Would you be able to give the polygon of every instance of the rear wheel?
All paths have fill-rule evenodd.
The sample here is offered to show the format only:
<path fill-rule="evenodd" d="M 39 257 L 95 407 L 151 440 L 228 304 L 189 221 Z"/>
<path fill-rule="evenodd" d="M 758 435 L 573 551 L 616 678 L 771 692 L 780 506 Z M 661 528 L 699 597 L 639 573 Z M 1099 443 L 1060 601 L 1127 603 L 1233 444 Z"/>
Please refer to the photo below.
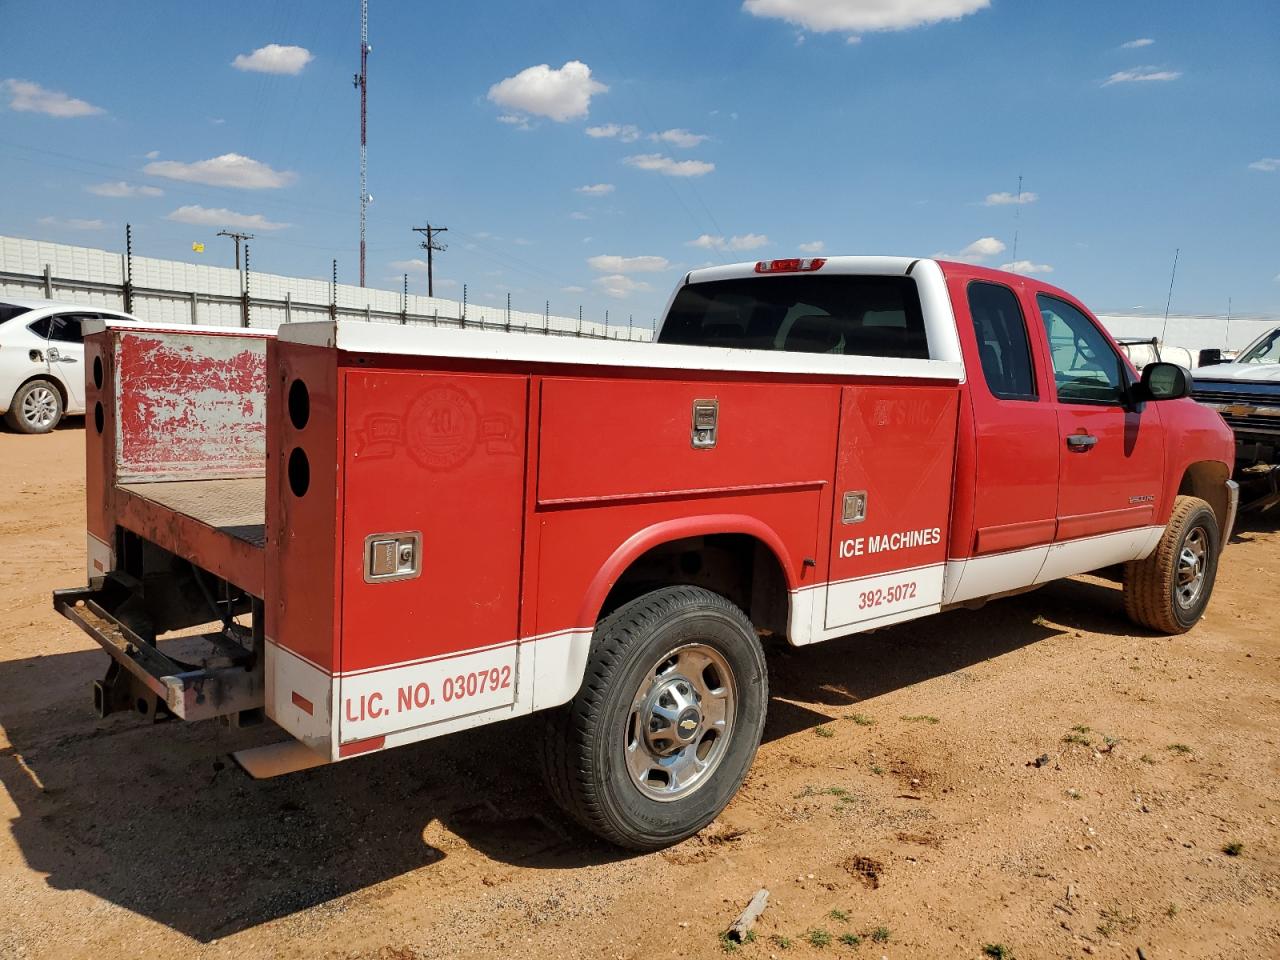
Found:
<path fill-rule="evenodd" d="M 46 380 L 34 380 L 22 385 L 16 392 L 5 416 L 6 423 L 16 431 L 29 434 L 40 434 L 49 432 L 57 425 L 63 415 L 63 405 L 60 392 L 54 384 Z"/>
<path fill-rule="evenodd" d="M 543 749 L 544 767 L 553 798 L 581 825 L 611 842 L 639 851 L 662 848 L 691 836 L 719 814 L 739 788 L 754 757 L 763 728 L 767 702 L 767 670 L 760 644 L 745 614 L 725 598 L 701 588 L 683 586 L 658 589 L 626 604 L 598 624 L 583 685 L 571 703 L 548 714 Z"/>
<path fill-rule="evenodd" d="M 1196 497 L 1178 496 L 1168 524 L 1155 550 L 1145 559 L 1128 563 L 1125 569 L 1124 598 L 1126 613 L 1136 623 L 1167 634 L 1185 633 L 1199 621 L 1210 599 L 1215 580 L 1220 547 L 1220 534 L 1216 516 L 1207 502 Z"/>

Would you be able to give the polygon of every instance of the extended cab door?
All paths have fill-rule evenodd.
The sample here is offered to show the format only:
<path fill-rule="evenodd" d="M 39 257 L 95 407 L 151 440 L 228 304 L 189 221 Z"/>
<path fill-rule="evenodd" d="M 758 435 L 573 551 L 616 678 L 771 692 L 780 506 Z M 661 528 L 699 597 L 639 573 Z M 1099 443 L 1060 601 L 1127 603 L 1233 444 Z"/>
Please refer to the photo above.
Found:
<path fill-rule="evenodd" d="M 1156 404 L 1128 405 L 1125 397 L 1130 376 L 1126 363 L 1096 323 L 1082 308 L 1062 297 L 1042 292 L 1035 294 L 1035 306 L 1041 317 L 1040 329 L 1053 371 L 1054 404 L 1062 465 L 1058 496 L 1056 545 L 1038 579 L 1044 581 L 1132 559 L 1149 540 L 1156 521 L 1154 512 L 1163 477 L 1164 439 Z"/>
<path fill-rule="evenodd" d="M 94 314 L 72 313 L 63 313 L 44 318 L 48 325 L 42 327 L 46 340 L 45 354 L 50 374 L 62 382 L 67 398 L 66 413 L 82 413 L 85 407 L 85 388 L 84 355 L 82 323 L 84 319 L 96 318 Z"/>
<path fill-rule="evenodd" d="M 1032 336 L 1015 286 L 957 272 L 948 283 L 966 363 L 967 381 L 958 448 L 954 520 L 944 602 L 959 602 L 1032 585 L 1052 545 L 1055 532 L 1060 459 L 1057 418 L 1050 389 L 1046 385 L 1039 341 Z"/>

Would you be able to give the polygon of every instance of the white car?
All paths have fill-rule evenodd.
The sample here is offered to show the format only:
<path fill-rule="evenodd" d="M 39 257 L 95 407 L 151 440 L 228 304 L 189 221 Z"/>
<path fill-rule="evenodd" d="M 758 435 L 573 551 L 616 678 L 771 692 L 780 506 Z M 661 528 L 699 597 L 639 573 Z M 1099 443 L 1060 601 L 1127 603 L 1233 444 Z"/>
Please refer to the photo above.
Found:
<path fill-rule="evenodd" d="M 65 414 L 85 413 L 85 383 L 82 323 L 94 319 L 137 320 L 129 314 L 97 307 L 44 300 L 22 300 L 2 299 L 0 303 L 0 412 L 10 429 L 29 434 L 50 432 Z"/>

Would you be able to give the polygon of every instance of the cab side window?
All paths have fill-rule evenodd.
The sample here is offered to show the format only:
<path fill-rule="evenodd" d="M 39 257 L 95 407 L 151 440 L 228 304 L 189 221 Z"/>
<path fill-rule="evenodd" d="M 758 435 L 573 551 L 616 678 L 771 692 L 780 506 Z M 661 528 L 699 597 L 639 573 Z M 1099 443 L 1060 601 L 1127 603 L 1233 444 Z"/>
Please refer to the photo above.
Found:
<path fill-rule="evenodd" d="M 49 336 L 49 340 L 79 344 L 83 342 L 82 321 L 87 315 L 73 314 L 65 314 L 53 316 Z"/>
<path fill-rule="evenodd" d="M 1059 402 L 1067 403 L 1102 404 L 1120 404 L 1124 398 L 1125 380 L 1123 363 L 1104 335 L 1088 317 L 1075 307 L 1060 299 L 1041 294 L 1037 298 L 1048 341 Z"/>
<path fill-rule="evenodd" d="M 996 398 L 1012 400 L 1037 400 L 1037 393 L 1025 321 L 1016 296 L 1010 288 L 989 282 L 974 282 L 968 286 L 967 295 L 984 377 L 990 391 Z"/>

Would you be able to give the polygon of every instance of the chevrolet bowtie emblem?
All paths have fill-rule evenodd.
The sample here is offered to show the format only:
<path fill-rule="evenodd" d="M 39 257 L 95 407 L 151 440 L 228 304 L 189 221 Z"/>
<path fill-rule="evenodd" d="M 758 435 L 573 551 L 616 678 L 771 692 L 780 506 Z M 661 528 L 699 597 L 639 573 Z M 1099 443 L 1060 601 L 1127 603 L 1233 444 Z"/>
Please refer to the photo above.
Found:
<path fill-rule="evenodd" d="M 685 731 L 689 731 L 695 729 L 697 725 L 695 721 L 691 719 L 685 719 L 679 722 L 680 728 Z"/>

